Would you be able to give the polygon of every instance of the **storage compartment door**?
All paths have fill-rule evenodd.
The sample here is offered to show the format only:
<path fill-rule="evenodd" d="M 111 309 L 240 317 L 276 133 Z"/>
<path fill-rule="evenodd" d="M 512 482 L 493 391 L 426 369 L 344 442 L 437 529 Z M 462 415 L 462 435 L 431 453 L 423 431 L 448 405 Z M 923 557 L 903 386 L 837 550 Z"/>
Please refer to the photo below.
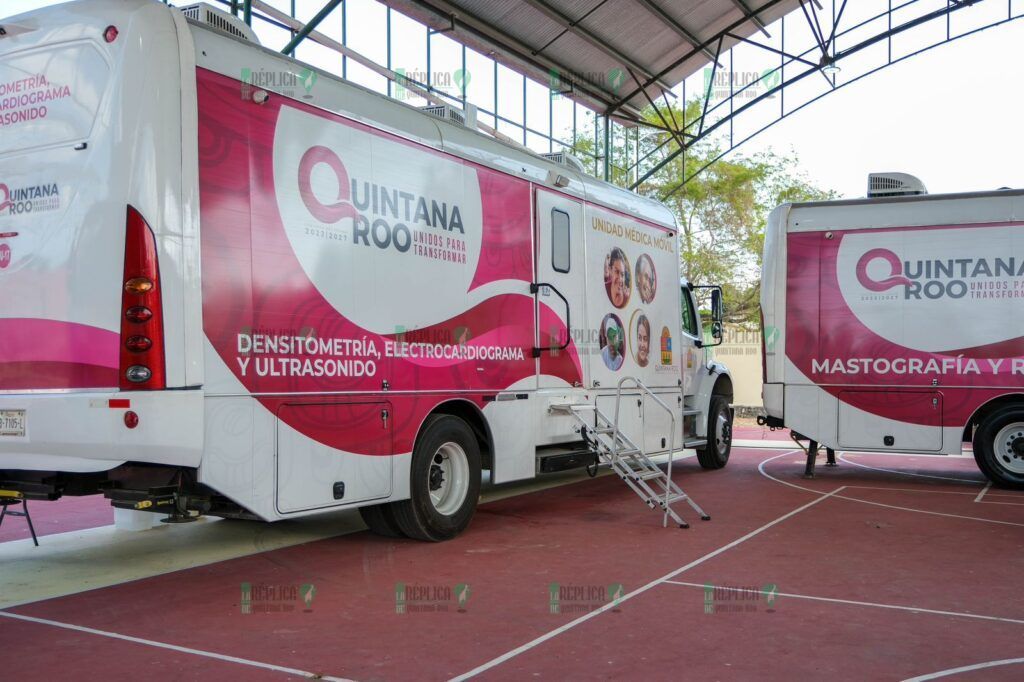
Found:
<path fill-rule="evenodd" d="M 872 390 L 868 391 L 843 391 L 839 393 L 838 438 L 840 448 L 895 452 L 912 451 L 939 451 L 942 447 L 942 393 L 930 391 Z"/>
<path fill-rule="evenodd" d="M 390 496 L 392 483 L 392 408 L 388 402 L 318 402 L 283 404 L 278 411 L 277 434 L 277 509 L 281 514 L 343 505 Z"/>

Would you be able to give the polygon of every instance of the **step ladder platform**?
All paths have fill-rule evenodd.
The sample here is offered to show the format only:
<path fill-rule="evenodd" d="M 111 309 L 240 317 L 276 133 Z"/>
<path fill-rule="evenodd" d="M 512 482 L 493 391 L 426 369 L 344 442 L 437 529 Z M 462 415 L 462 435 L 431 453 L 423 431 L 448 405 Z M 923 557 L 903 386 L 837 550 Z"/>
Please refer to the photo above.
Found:
<path fill-rule="evenodd" d="M 620 382 L 620 391 L 616 398 L 616 419 L 611 419 L 594 403 L 550 403 L 547 410 L 551 414 L 574 416 L 579 425 L 579 431 L 598 462 L 609 465 L 649 508 L 663 511 L 663 524 L 667 526 L 670 517 L 680 528 L 689 528 L 688 524 L 672 507 L 673 503 L 684 501 L 705 521 L 710 518 L 670 477 L 667 472 L 663 470 L 648 457 L 645 451 L 620 430 L 617 422 L 622 382 L 632 380 L 640 391 L 653 397 L 657 403 L 670 413 L 673 425 L 678 424 L 676 414 L 640 381 L 633 377 L 627 377 Z M 683 443 L 684 448 L 703 447 L 707 441 L 702 439 L 692 439 Z M 703 412 L 699 409 L 683 407 L 682 416 L 697 416 Z M 667 441 L 672 445 L 673 439 L 670 431 Z"/>

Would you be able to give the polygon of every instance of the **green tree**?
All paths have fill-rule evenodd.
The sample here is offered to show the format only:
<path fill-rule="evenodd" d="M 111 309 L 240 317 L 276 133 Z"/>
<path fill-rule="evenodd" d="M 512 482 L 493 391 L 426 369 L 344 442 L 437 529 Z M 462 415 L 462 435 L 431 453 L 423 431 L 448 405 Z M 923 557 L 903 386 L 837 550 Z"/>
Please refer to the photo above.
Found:
<path fill-rule="evenodd" d="M 697 284 L 721 284 L 724 290 L 727 319 L 734 322 L 752 322 L 758 319 L 759 281 L 765 227 L 771 210 L 782 203 L 830 199 L 836 193 L 816 188 L 798 169 L 795 154 L 783 155 L 770 151 L 748 156 L 736 154 L 723 159 L 722 147 L 709 137 L 687 147 L 685 154 L 678 154 L 639 186 L 638 192 L 663 202 L 674 212 L 680 231 L 681 270 L 688 280 Z M 637 156 L 649 159 L 641 165 L 641 173 L 679 149 L 678 140 L 688 133 L 695 133 L 703 104 L 695 99 L 683 107 L 648 109 L 642 115 L 645 120 L 660 128 L 644 135 L 642 127 L 638 141 L 632 134 L 614 136 L 611 152 L 611 182 L 629 187 L 637 178 L 635 166 Z M 574 150 L 578 155 L 592 157 L 600 155 L 591 129 L 582 133 L 575 142 Z"/>

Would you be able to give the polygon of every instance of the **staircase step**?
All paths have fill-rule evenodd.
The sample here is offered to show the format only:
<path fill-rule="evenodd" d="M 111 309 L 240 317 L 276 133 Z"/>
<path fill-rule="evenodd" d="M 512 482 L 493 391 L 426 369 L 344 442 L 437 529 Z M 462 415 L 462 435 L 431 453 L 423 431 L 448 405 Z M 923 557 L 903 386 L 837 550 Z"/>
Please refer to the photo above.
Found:
<path fill-rule="evenodd" d="M 692 416 L 696 416 L 702 414 L 702 410 L 697 408 L 686 408 L 682 410 L 682 417 Z"/>
<path fill-rule="evenodd" d="M 557 403 L 555 404 L 550 404 L 547 411 L 551 412 L 569 414 L 582 411 L 592 411 L 596 409 L 596 406 L 591 404 L 578 403 Z"/>
<path fill-rule="evenodd" d="M 646 481 L 660 477 L 665 477 L 665 473 L 660 470 L 655 471 L 651 471 L 640 473 L 633 474 L 633 477 L 637 479 Z"/>
<path fill-rule="evenodd" d="M 677 494 L 668 496 L 667 504 L 672 504 L 678 501 L 682 501 L 688 499 L 688 496 L 684 493 Z M 664 507 L 666 503 L 665 497 L 660 497 L 656 499 L 659 506 Z"/>

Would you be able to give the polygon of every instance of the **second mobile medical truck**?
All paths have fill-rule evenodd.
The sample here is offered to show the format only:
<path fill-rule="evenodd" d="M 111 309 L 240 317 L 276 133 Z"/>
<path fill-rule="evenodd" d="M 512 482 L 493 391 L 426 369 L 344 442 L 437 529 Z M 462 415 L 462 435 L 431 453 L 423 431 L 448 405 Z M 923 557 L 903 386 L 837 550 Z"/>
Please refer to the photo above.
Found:
<path fill-rule="evenodd" d="M 1024 191 L 1014 190 L 928 196 L 919 180 L 904 174 L 872 174 L 867 199 L 783 205 L 772 212 L 766 232 L 761 297 L 765 341 L 763 398 L 769 426 L 786 426 L 828 449 L 959 455 L 968 442 L 981 471 L 996 485 L 1024 489 Z M 813 447 L 807 469 L 813 470 Z"/>

